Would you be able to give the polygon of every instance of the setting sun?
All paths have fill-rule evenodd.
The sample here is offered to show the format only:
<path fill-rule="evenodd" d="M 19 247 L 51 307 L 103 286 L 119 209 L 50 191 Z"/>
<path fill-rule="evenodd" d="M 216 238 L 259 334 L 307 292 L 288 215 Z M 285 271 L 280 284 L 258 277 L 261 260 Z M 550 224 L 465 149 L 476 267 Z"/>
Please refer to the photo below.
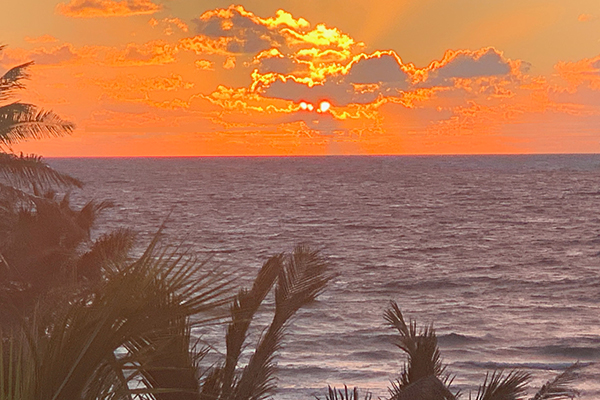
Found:
<path fill-rule="evenodd" d="M 329 110 L 331 106 L 331 104 L 327 101 L 322 101 L 319 106 L 319 111 L 321 112 L 325 112 Z"/>

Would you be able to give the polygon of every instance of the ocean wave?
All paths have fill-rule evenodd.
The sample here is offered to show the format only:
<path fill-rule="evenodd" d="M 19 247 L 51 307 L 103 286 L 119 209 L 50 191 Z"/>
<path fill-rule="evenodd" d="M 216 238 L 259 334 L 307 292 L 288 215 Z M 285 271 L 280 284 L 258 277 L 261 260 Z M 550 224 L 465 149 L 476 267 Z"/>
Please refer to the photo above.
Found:
<path fill-rule="evenodd" d="M 470 344 L 480 343 L 484 343 L 489 342 L 489 339 L 484 338 L 480 337 L 466 335 L 454 333 L 450 333 L 448 334 L 438 335 L 438 341 L 441 346 L 450 346 Z"/>
<path fill-rule="evenodd" d="M 600 343 L 598 343 L 594 346 L 579 346 L 557 345 L 550 345 L 533 348 L 524 348 L 524 350 L 533 350 L 539 354 L 565 357 L 580 360 L 600 360 Z"/>
<path fill-rule="evenodd" d="M 553 371 L 560 371 L 564 370 L 573 364 L 573 362 L 497 362 L 489 361 L 485 362 L 477 361 L 462 361 L 460 362 L 455 362 L 450 364 L 451 367 L 463 368 L 479 370 L 504 370 L 521 369 Z M 592 362 L 580 362 L 579 364 L 582 368 L 595 364 Z"/>
<path fill-rule="evenodd" d="M 359 351 L 351 353 L 348 358 L 353 360 L 374 361 L 389 359 L 398 359 L 398 352 L 386 350 L 376 350 L 374 351 Z"/>

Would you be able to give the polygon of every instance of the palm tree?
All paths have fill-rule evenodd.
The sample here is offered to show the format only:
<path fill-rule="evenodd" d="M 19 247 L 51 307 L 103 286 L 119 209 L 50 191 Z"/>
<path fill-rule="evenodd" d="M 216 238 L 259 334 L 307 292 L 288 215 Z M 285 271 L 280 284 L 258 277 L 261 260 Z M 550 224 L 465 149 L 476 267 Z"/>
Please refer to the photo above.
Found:
<path fill-rule="evenodd" d="M 398 304 L 393 301 L 385 312 L 384 317 L 390 326 L 398 332 L 395 345 L 406 354 L 406 361 L 398 379 L 394 380 L 389 390 L 389 400 L 454 400 L 462 397 L 460 391 L 452 392 L 451 384 L 453 377 L 446 372 L 446 367 L 442 361 L 436 335 L 432 325 L 417 330 L 417 324 L 413 319 L 406 323 Z M 475 400 L 524 400 L 527 386 L 531 379 L 531 375 L 525 371 L 517 370 L 506 371 L 496 370 L 486 374 L 485 380 L 478 389 Z M 577 377 L 577 371 L 580 365 L 576 363 L 566 369 L 552 380 L 545 383 L 530 400 L 564 400 L 576 398 L 580 394 L 570 386 Z M 360 396 L 357 388 L 350 392 L 330 388 L 325 400 L 356 400 Z M 473 397 L 470 392 L 469 399 Z"/>
<path fill-rule="evenodd" d="M 70 206 L 68 194 L 60 198 L 55 194 L 56 190 L 68 190 L 82 187 L 81 181 L 51 168 L 37 155 L 14 154 L 11 146 L 26 140 L 70 134 L 74 128 L 73 124 L 62 119 L 51 111 L 45 111 L 33 105 L 13 100 L 14 93 L 24 88 L 24 81 L 29 77 L 27 70 L 33 63 L 29 62 L 12 68 L 0 77 L 0 299 L 1 303 L 0 318 L 7 319 L 7 314 L 19 310 L 31 309 L 41 295 L 46 294 L 59 283 L 72 283 L 82 277 L 97 274 L 90 265 L 91 257 L 78 260 L 84 247 L 91 251 L 94 246 L 89 240 L 89 233 L 98 213 L 110 204 L 106 202 L 90 202 L 78 211 Z M 115 237 L 123 237 L 123 231 Z"/>
<path fill-rule="evenodd" d="M 231 318 L 226 335 L 227 356 L 218 365 L 204 365 L 203 361 L 206 351 L 190 345 L 191 327 L 223 319 L 223 305 L 231 300 L 232 277 L 169 249 L 160 250 L 154 241 L 140 258 L 132 262 L 107 263 L 106 280 L 85 297 L 51 305 L 41 304 L 35 312 L 35 318 L 23 318 L 19 326 L 0 341 L 0 399 L 12 400 L 47 399 L 184 399 L 259 400 L 273 394 L 274 359 L 289 321 L 299 308 L 314 300 L 329 279 L 326 260 L 316 252 L 302 246 L 297 246 L 291 254 L 280 254 L 270 258 L 263 266 L 250 290 L 239 290 L 230 307 Z M 243 367 L 238 366 L 251 320 L 275 285 L 275 310 L 271 324 L 258 342 L 248 364 Z"/>
<path fill-rule="evenodd" d="M 29 77 L 27 70 L 34 62 L 29 62 L 14 67 L 7 71 L 0 79 L 0 177 L 5 181 L 0 183 L 0 194 L 3 198 L 10 197 L 21 197 L 25 194 L 19 189 L 48 189 L 55 185 L 62 187 L 81 187 L 81 182 L 74 178 L 56 171 L 51 168 L 38 156 L 15 155 L 12 151 L 12 145 L 31 139 L 60 136 L 70 134 L 75 127 L 72 123 L 64 120 L 54 113 L 41 109 L 34 105 L 11 100 L 16 92 L 25 87 L 23 81 Z M 6 46 L 0 46 L 1 52 Z"/>

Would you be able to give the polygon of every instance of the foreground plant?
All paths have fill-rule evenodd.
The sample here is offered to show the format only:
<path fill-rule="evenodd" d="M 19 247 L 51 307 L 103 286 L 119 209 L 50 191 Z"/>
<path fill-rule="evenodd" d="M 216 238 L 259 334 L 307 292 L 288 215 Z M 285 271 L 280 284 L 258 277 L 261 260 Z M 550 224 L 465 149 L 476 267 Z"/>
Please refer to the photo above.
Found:
<path fill-rule="evenodd" d="M 383 316 L 390 326 L 397 331 L 396 346 L 404 352 L 407 358 L 399 377 L 394 381 L 389 389 L 389 400 L 454 400 L 463 397 L 460 391 L 453 392 L 451 386 L 453 377 L 446 372 L 446 367 L 442 362 L 436 334 L 432 326 L 418 329 L 415 321 L 411 320 L 407 324 L 396 302 L 391 302 L 390 307 Z M 524 400 L 528 385 L 531 379 L 531 375 L 525 371 L 517 370 L 506 371 L 496 370 L 486 374 L 485 380 L 480 386 L 474 398 L 469 392 L 469 400 Z M 563 400 L 577 398 L 579 393 L 570 386 L 576 380 L 579 364 L 576 363 L 542 386 L 530 400 Z M 358 400 L 360 391 L 356 387 L 351 391 L 346 390 L 342 391 L 330 388 L 325 400 Z M 368 391 L 363 397 L 370 398 Z"/>
<path fill-rule="evenodd" d="M 93 274 L 93 267 L 86 263 L 87 270 L 79 272 L 79 257 L 94 247 L 89 234 L 98 213 L 109 205 L 105 202 L 90 202 L 77 211 L 69 204 L 69 195 L 57 196 L 56 191 L 66 192 L 82 186 L 82 181 L 50 168 L 38 155 L 15 155 L 11 146 L 26 140 L 67 135 L 73 131 L 74 125 L 50 111 L 43 110 L 34 105 L 13 100 L 15 93 L 24 88 L 24 81 L 29 77 L 28 70 L 32 62 L 13 67 L 0 77 L 0 305 L 0 318 L 4 321 L 12 318 L 8 311 L 18 310 L 17 314 L 31 312 L 35 303 L 58 287 L 72 286 L 71 290 L 75 290 L 85 274 Z"/>
<path fill-rule="evenodd" d="M 56 186 L 65 188 L 74 187 L 80 187 L 82 183 L 73 177 L 55 171 L 42 161 L 41 157 L 33 155 L 27 156 L 14 154 L 11 149 L 12 145 L 31 139 L 62 136 L 71 133 L 75 127 L 72 123 L 64 120 L 51 111 L 41 109 L 35 105 L 11 100 L 17 91 L 24 89 L 24 82 L 29 76 L 27 69 L 32 66 L 33 62 L 29 62 L 13 67 L 0 77 L 0 197 L 4 200 L 12 198 L 27 198 L 35 188 L 40 189 Z M 0 46 L 1 52 L 6 46 Z"/>
<path fill-rule="evenodd" d="M 40 304 L 34 314 L 22 317 L 19 329 L 3 330 L 0 345 L 0 399 L 161 399 L 264 399 L 274 390 L 274 361 L 288 322 L 299 309 L 315 299 L 330 278 L 325 259 L 316 252 L 302 246 L 296 247 L 292 254 L 281 254 L 271 258 L 263 265 L 251 289 L 238 291 L 230 308 L 231 319 L 226 336 L 227 357 L 218 365 L 213 367 L 202 365 L 206 350 L 191 346 L 191 328 L 224 319 L 223 306 L 231 301 L 232 276 L 212 269 L 169 250 L 158 250 L 154 241 L 143 256 L 132 262 L 108 262 L 102 283 L 87 295 L 58 305 Z M 275 310 L 272 322 L 257 344 L 248 364 L 242 368 L 238 365 L 251 320 L 275 285 Z"/>

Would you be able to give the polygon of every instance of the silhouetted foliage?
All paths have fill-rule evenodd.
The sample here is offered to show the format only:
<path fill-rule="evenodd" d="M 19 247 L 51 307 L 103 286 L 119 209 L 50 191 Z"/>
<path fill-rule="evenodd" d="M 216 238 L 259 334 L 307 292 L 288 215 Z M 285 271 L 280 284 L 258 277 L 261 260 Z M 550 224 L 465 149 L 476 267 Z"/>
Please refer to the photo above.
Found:
<path fill-rule="evenodd" d="M 483 383 L 479 388 L 477 393 L 476 400 L 518 400 L 525 393 L 527 383 L 531 380 L 531 375 L 523 371 L 514 370 L 505 375 L 504 375 L 503 371 L 494 371 L 487 374 Z"/>
<path fill-rule="evenodd" d="M 406 354 L 407 359 L 400 374 L 399 378 L 391 382 L 388 400 L 453 400 L 462 397 L 460 392 L 452 393 L 450 386 L 454 378 L 446 373 L 446 367 L 442 361 L 436 335 L 432 325 L 418 330 L 415 321 L 406 322 L 399 307 L 395 302 L 391 302 L 390 308 L 385 311 L 384 318 L 392 328 L 396 330 L 398 335 L 393 343 Z M 531 375 L 525 371 L 515 370 L 507 372 L 497 370 L 488 373 L 478 390 L 474 400 L 523 400 Z M 555 378 L 547 382 L 530 400 L 571 399 L 578 396 L 578 392 L 569 386 L 577 377 L 577 370 L 580 364 L 573 364 Z M 348 393 L 346 385 L 344 392 L 330 388 L 325 400 L 341 400 L 356 399 L 358 389 Z M 472 399 L 471 393 L 468 399 Z"/>
<path fill-rule="evenodd" d="M 360 400 L 359 389 L 356 387 L 349 391 L 347 386 L 345 384 L 343 390 L 334 388 L 328 385 L 328 393 L 325 398 L 325 400 Z M 363 395 L 363 400 L 371 400 L 373 395 L 369 392 L 366 392 L 364 396 Z"/>
<path fill-rule="evenodd" d="M 304 246 L 297 246 L 291 254 L 280 254 L 268 260 L 261 269 L 251 290 L 241 290 L 235 298 L 230 309 L 232 319 L 227 330 L 227 355 L 221 364 L 212 368 L 201 365 L 206 350 L 191 346 L 191 327 L 224 319 L 224 306 L 231 301 L 232 275 L 212 269 L 174 250 L 156 248 L 156 239 L 139 259 L 132 261 L 114 260 L 101 282 L 83 297 L 71 297 L 61 303 L 39 304 L 30 316 L 24 315 L 11 331 L 3 331 L 3 339 L 0 343 L 0 398 L 15 399 L 110 398 L 127 399 L 134 395 L 158 400 L 211 398 L 216 399 L 262 399 L 272 393 L 274 368 L 273 362 L 288 322 L 298 309 L 314 300 L 329 279 L 325 258 Z M 258 307 L 275 284 L 277 293 L 273 321 L 257 344 L 248 364 L 240 368 L 237 360 L 246 341 L 246 332 Z M 200 371 L 209 372 L 202 377 Z"/>

